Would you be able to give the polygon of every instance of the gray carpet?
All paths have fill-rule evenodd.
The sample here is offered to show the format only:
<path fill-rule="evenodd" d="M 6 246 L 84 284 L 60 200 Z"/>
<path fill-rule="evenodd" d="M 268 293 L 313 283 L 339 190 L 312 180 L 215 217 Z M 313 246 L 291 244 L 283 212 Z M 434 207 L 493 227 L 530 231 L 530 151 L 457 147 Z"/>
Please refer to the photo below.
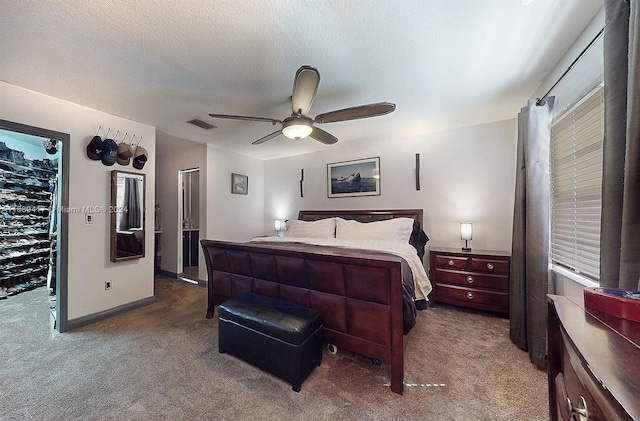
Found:
<path fill-rule="evenodd" d="M 405 363 L 405 394 L 401 396 L 392 393 L 388 386 L 390 371 L 388 365 L 375 366 L 367 358 L 342 350 L 335 355 L 324 352 L 322 363 L 303 384 L 300 394 L 293 392 L 288 384 L 217 350 L 217 318 L 206 320 L 206 289 L 195 285 L 160 277 L 156 281 L 156 303 L 146 307 L 63 334 L 56 333 L 50 328 L 47 291 L 43 288 L 23 293 L 0 302 L 0 420 L 142 420 L 157 419 L 244 420 L 248 419 L 273 420 L 509 420 L 513 419 L 548 420 L 546 374 L 529 363 L 527 354 L 513 345 L 508 338 L 509 320 L 442 306 L 420 313 L 417 326 L 410 334 Z"/>

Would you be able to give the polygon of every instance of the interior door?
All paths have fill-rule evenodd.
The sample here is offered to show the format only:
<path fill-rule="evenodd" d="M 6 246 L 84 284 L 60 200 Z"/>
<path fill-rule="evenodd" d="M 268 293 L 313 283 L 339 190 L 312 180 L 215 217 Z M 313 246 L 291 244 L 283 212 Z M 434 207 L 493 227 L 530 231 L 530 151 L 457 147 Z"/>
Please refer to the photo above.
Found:
<path fill-rule="evenodd" d="M 180 244 L 178 260 L 179 264 L 179 278 L 186 281 L 198 282 L 199 276 L 199 210 L 200 198 L 199 185 L 200 181 L 199 176 L 199 168 L 179 170 L 179 192 L 180 196 L 179 205 L 179 240 Z"/>

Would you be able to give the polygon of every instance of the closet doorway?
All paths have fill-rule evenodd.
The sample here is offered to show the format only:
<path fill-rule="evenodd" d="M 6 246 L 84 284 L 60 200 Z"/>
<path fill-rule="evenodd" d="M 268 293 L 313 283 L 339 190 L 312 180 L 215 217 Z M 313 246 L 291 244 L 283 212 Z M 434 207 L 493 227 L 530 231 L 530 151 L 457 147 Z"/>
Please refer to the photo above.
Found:
<path fill-rule="evenodd" d="M 49 299 L 42 299 L 42 305 L 48 307 L 52 327 L 61 332 L 66 331 L 68 322 L 67 283 L 67 264 L 68 214 L 60 210 L 68 208 L 68 169 L 70 136 L 67 134 L 7 121 L 0 119 L 0 223 L 3 234 L 0 243 L 0 288 L 7 301 L 19 299 L 20 294 L 41 294 Z"/>
<path fill-rule="evenodd" d="M 178 259 L 178 278 L 182 280 L 194 283 L 198 283 L 199 277 L 199 237 L 200 229 L 199 224 L 200 214 L 199 210 L 200 204 L 200 179 L 199 168 L 179 170 L 178 176 L 179 194 L 180 194 L 178 216 L 179 214 L 179 236 Z"/>

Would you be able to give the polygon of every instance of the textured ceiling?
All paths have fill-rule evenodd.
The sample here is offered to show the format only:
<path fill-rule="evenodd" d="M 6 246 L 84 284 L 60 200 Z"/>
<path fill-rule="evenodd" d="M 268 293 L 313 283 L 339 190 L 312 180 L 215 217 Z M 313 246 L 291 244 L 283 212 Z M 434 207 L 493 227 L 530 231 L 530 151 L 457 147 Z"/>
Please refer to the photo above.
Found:
<path fill-rule="evenodd" d="M 451 128 L 512 118 L 602 7 L 602 0 L 199 0 L 188 1 L 152 0 L 69 0 L 43 1 L 3 0 L 0 16 L 0 80 L 157 127 L 159 154 L 184 139 L 209 143 L 263 160 L 332 148 L 308 138 L 297 142 L 281 136 L 261 145 L 251 146 L 251 142 L 275 130 L 269 123 L 211 119 L 207 113 L 240 114 L 283 119 L 291 114 L 290 98 L 295 71 L 302 65 L 315 66 L 322 78 L 310 116 L 341 108 L 381 101 L 395 102 L 397 111 L 389 115 L 356 121 L 325 124 L 320 126 L 343 141 L 416 135 Z M 218 127 L 207 132 L 186 122 L 197 117 Z"/>

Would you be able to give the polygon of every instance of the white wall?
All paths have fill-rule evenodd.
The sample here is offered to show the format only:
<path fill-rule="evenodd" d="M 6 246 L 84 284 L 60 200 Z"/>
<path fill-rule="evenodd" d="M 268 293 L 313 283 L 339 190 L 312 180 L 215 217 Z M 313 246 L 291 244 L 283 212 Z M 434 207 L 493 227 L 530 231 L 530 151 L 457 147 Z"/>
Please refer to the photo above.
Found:
<path fill-rule="evenodd" d="M 327 151 L 265 162 L 265 210 L 264 217 L 265 235 L 273 235 L 273 219 L 296 219 L 299 209 L 377 209 L 420 208 L 424 210 L 425 231 L 431 239 L 429 246 L 461 247 L 459 222 L 472 221 L 474 231 L 470 246 L 477 249 L 511 250 L 511 241 L 515 182 L 516 120 L 507 120 L 499 122 L 462 128 L 409 138 L 398 138 L 364 142 L 339 143 Z M 381 196 L 327 198 L 327 163 L 365 158 L 380 156 Z M 415 153 L 421 155 L 421 191 L 415 189 Z M 300 168 L 304 168 L 304 198 L 299 197 Z"/>
<path fill-rule="evenodd" d="M 574 281 L 569 278 L 564 276 L 560 273 L 552 272 L 550 277 L 551 283 L 555 290 L 549 292 L 556 295 L 563 295 L 563 296 L 579 298 L 583 297 L 585 285 L 582 285 L 581 283 Z M 595 284 L 589 286 L 596 286 Z"/>
<path fill-rule="evenodd" d="M 207 179 L 204 175 L 207 170 L 207 145 L 194 143 L 191 147 L 185 148 L 165 154 L 159 154 L 156 163 L 157 178 L 156 193 L 156 203 L 160 204 L 162 227 L 162 232 L 160 236 L 160 244 L 162 251 L 162 257 L 161 268 L 167 272 L 178 273 L 178 262 L 182 257 L 182 251 L 179 247 L 181 236 L 178 208 L 180 192 L 178 182 L 178 171 L 187 169 L 200 168 L 199 187 L 201 194 L 199 198 L 200 207 L 198 224 L 201 238 L 205 235 L 207 223 L 206 199 L 207 195 Z M 199 253 L 199 279 L 206 279 L 206 271 L 203 254 L 200 248 Z"/>
<path fill-rule="evenodd" d="M 145 223 L 145 258 L 114 263 L 110 261 L 110 217 L 108 213 L 95 213 L 93 225 L 84 224 L 84 213 L 69 213 L 68 294 L 68 319 L 71 320 L 146 298 L 154 296 L 153 261 L 153 214 L 155 175 L 155 129 L 149 126 L 11 85 L 0 81 L 0 116 L 5 120 L 70 134 L 69 183 L 69 205 L 72 210 L 90 206 L 110 206 L 110 171 L 116 169 L 146 173 L 147 192 L 146 203 L 147 215 Z M 117 164 L 111 167 L 104 166 L 100 161 L 89 160 L 86 155 L 86 145 L 95 134 L 99 126 L 143 137 L 143 145 L 149 153 L 149 159 L 143 170 L 135 170 L 132 166 L 124 167 Z M 112 279 L 113 285 L 111 290 L 105 291 L 103 283 Z"/>
<path fill-rule="evenodd" d="M 211 239 L 231 241 L 247 241 L 263 232 L 264 204 L 264 165 L 263 161 L 208 145 L 194 143 L 193 146 L 157 156 L 157 203 L 161 205 L 162 223 L 161 245 L 162 249 L 162 269 L 177 274 L 178 261 L 181 257 L 178 240 L 180 234 L 179 229 L 178 203 L 179 195 L 177 174 L 179 170 L 200 167 L 200 197 L 199 216 L 200 239 Z M 247 175 L 249 179 L 249 190 L 247 195 L 231 194 L 231 172 Z M 199 251 L 199 279 L 206 280 L 206 268 L 201 248 Z"/>
<path fill-rule="evenodd" d="M 264 231 L 263 221 L 264 217 L 265 181 L 264 173 L 265 163 L 260 160 L 217 148 L 209 144 L 207 148 L 207 166 L 206 179 L 208 179 L 206 204 L 207 222 L 206 238 L 211 239 L 231 241 L 247 241 L 260 234 Z M 231 193 L 231 172 L 248 176 L 248 195 L 241 195 Z"/>

